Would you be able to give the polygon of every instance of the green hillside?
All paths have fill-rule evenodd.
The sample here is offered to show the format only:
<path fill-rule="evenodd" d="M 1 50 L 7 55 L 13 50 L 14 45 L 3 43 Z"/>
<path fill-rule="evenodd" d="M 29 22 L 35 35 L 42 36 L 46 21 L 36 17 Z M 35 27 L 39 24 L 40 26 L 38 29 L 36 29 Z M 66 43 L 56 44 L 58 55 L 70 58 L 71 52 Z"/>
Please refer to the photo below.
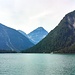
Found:
<path fill-rule="evenodd" d="M 75 50 L 75 11 L 74 11 L 72 12 L 71 12 L 66 15 L 65 16 L 60 22 L 58 25 L 58 26 L 55 27 L 46 37 L 47 38 L 45 38 L 36 45 L 33 47 L 29 49 L 23 51 L 21 52 L 30 53 L 49 53 L 54 52 L 59 53 L 57 52 L 64 53 L 69 53 L 73 52 L 74 54 Z"/>

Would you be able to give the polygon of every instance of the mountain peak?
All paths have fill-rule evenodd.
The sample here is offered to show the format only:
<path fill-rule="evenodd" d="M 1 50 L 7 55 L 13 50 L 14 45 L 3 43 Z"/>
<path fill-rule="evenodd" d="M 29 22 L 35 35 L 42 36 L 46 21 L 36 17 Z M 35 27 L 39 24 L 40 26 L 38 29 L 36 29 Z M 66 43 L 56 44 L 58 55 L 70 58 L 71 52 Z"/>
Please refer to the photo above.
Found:
<path fill-rule="evenodd" d="M 75 30 L 75 11 L 72 11 L 74 12 L 69 12 L 71 13 L 67 14 L 67 20 L 69 24 L 68 24 L 70 28 L 74 28 Z"/>
<path fill-rule="evenodd" d="M 43 27 L 39 27 L 36 29 L 45 29 Z"/>
<path fill-rule="evenodd" d="M 46 31 L 48 33 L 43 27 L 39 27 L 35 29 L 31 32 L 29 34 L 33 32 L 40 31 Z"/>
<path fill-rule="evenodd" d="M 71 12 L 66 15 L 65 16 L 60 22 L 58 25 L 58 26 L 55 27 L 45 38 L 46 39 L 44 39 L 36 45 L 28 50 L 27 51 L 27 52 L 31 52 L 36 53 L 34 52 L 39 53 L 48 53 L 52 52 L 67 53 L 75 53 L 75 10 Z"/>
<path fill-rule="evenodd" d="M 75 10 L 65 15 L 65 17 L 61 20 L 61 22 L 60 22 L 61 24 L 58 25 L 61 25 L 62 24 L 63 26 L 64 24 L 67 25 L 70 29 L 75 29 Z M 63 23 L 63 24 L 62 23 Z"/>
<path fill-rule="evenodd" d="M 31 37 L 29 38 L 33 40 L 35 44 L 42 40 L 48 33 L 43 27 L 39 27 L 37 28 L 28 34 L 28 36 Z"/>
<path fill-rule="evenodd" d="M 35 31 L 39 31 L 43 30 L 46 31 L 43 27 L 39 27 L 35 29 L 32 31 L 32 32 Z M 31 33 L 31 32 L 30 32 L 30 33 Z"/>

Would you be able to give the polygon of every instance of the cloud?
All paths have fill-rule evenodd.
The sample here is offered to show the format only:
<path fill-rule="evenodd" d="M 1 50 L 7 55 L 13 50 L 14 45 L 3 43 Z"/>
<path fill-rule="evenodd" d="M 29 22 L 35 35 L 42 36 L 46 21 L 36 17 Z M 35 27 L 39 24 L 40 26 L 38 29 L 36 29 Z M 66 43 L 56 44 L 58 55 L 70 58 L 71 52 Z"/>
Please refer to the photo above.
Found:
<path fill-rule="evenodd" d="M 43 12 L 38 14 L 34 16 L 30 17 L 30 19 L 36 19 L 41 18 L 53 13 L 52 11 L 45 11 Z"/>
<path fill-rule="evenodd" d="M 56 0 L 58 1 L 52 0 L 0 0 L 0 22 L 8 26 L 16 29 L 20 29 L 28 33 L 29 32 L 38 27 L 38 26 L 42 26 L 48 30 L 49 31 L 53 29 L 60 21 L 64 16 L 66 14 L 69 12 L 73 11 L 75 8 L 75 0 Z"/>

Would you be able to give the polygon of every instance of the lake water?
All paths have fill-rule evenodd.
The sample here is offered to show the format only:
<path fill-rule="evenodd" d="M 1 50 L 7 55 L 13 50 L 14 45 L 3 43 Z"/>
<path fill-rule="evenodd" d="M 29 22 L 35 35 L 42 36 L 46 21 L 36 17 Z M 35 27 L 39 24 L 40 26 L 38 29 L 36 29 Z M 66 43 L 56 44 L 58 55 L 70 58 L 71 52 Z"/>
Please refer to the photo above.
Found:
<path fill-rule="evenodd" d="M 75 55 L 73 54 L 0 54 L 0 75 L 75 75 Z"/>

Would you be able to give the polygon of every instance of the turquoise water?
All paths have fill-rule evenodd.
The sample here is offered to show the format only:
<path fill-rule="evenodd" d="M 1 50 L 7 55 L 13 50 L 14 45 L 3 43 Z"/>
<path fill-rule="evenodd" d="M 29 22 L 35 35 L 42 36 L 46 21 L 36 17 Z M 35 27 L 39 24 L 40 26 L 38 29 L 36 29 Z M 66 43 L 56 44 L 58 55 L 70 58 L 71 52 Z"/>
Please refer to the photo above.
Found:
<path fill-rule="evenodd" d="M 0 54 L 0 75 L 75 75 L 75 55 L 73 54 Z"/>

